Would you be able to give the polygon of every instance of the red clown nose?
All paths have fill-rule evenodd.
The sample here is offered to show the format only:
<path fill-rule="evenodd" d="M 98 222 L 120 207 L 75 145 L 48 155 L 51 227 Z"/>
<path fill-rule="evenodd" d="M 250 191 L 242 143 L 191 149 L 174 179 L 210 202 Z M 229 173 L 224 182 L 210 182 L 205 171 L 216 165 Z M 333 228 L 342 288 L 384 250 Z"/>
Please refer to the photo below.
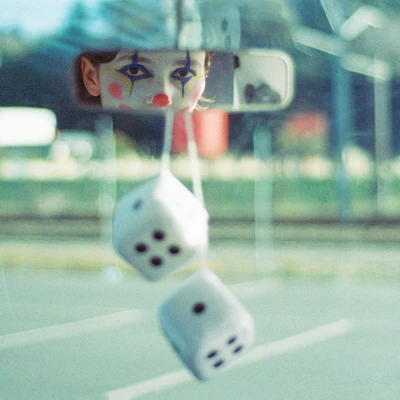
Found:
<path fill-rule="evenodd" d="M 152 100 L 152 105 L 161 108 L 168 107 L 172 102 L 168 95 L 160 93 L 160 94 L 155 95 Z"/>

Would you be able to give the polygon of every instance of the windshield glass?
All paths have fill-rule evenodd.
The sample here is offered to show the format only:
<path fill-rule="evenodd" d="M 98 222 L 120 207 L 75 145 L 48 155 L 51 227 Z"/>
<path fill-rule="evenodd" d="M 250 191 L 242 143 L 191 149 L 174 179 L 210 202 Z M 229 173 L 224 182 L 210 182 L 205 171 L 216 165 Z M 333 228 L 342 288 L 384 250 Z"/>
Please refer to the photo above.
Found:
<path fill-rule="evenodd" d="M 217 2 L 210 0 L 170 0 L 156 3 L 132 0 L 40 1 L 17 0 L 1 8 L 0 20 L 0 400 L 39 400 L 222 399 L 396 399 L 399 391 L 400 213 L 400 45 L 400 8 L 395 1 L 327 0 L 252 0 Z M 273 91 L 282 71 L 248 56 L 269 51 L 293 62 L 293 77 Z M 85 77 L 86 105 L 78 100 L 75 76 L 77 63 Z M 263 107 L 287 97 L 276 109 Z M 154 113 L 136 106 L 136 101 L 158 111 Z"/>

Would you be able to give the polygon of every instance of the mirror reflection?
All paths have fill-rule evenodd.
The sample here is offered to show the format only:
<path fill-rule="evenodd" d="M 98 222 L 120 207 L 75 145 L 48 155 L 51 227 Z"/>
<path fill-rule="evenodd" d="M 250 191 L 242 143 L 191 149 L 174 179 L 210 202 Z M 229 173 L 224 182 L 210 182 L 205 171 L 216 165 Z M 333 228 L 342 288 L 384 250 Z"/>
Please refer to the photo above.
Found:
<path fill-rule="evenodd" d="M 128 110 L 163 108 L 171 108 L 175 111 L 194 111 L 204 91 L 206 78 L 212 56 L 210 52 L 168 51 L 161 52 L 123 51 L 92 53 L 88 53 L 81 55 L 78 65 L 79 86 L 82 99 L 86 99 L 90 103 L 99 104 L 104 108 Z"/>
<path fill-rule="evenodd" d="M 114 110 L 158 111 L 168 109 L 175 111 L 191 111 L 212 108 L 217 108 L 229 111 L 265 111 L 282 109 L 290 103 L 293 95 L 293 66 L 289 57 L 284 52 L 258 49 L 244 52 L 230 53 L 225 52 L 176 50 L 172 51 L 152 51 L 124 50 L 87 52 L 80 54 L 75 63 L 75 84 L 78 101 L 81 105 L 91 106 Z"/>

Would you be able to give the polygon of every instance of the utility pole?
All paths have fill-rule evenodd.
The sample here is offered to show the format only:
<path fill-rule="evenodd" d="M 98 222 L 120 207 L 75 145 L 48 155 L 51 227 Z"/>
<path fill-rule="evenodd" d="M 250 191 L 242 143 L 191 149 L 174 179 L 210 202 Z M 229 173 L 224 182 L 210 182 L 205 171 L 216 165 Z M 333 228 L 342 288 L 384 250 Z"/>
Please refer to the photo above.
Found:
<path fill-rule="evenodd" d="M 337 138 L 334 155 L 337 171 L 336 179 L 337 184 L 338 208 L 339 218 L 341 222 L 350 222 L 352 215 L 352 206 L 350 178 L 346 166 L 346 161 L 343 156 L 345 149 L 353 130 L 352 117 L 351 113 L 352 107 L 351 73 L 347 70 L 343 66 L 347 51 L 348 41 L 343 38 L 340 31 L 346 21 L 345 15 L 339 3 L 334 0 L 321 0 L 321 4 L 333 31 L 336 35 L 337 56 L 334 62 L 333 99 L 333 111 L 336 124 L 334 125 Z"/>

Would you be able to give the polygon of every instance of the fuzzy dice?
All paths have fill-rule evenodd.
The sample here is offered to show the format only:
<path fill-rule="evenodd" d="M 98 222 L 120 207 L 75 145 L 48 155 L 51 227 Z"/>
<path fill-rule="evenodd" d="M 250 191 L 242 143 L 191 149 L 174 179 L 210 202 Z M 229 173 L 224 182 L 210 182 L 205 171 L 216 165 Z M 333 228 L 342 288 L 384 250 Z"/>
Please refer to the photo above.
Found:
<path fill-rule="evenodd" d="M 208 380 L 220 372 L 236 363 L 255 340 L 255 331 L 253 318 L 220 279 L 210 270 L 203 268 L 189 278 L 168 298 L 160 305 L 158 315 L 161 328 L 167 338 L 184 363 L 199 380 Z"/>
<path fill-rule="evenodd" d="M 169 273 L 184 266 L 198 258 L 204 251 L 207 246 L 208 238 L 208 214 L 205 208 L 192 192 L 183 185 L 168 169 L 149 179 L 127 194 L 119 201 L 115 209 L 113 219 L 113 245 L 117 252 L 130 264 L 134 267 L 147 279 L 151 281 L 159 280 Z"/>

